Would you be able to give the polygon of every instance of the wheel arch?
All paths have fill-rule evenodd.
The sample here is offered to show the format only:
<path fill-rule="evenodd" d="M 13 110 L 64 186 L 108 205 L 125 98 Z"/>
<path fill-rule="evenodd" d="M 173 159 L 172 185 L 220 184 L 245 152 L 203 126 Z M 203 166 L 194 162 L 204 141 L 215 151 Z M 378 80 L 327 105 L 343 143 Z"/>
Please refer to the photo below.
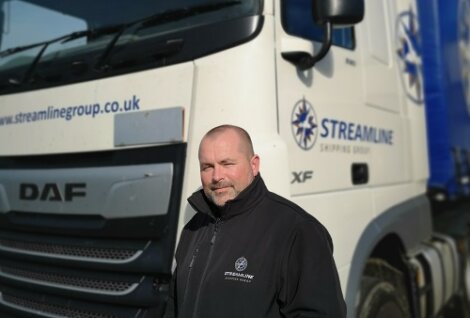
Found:
<path fill-rule="evenodd" d="M 408 252 L 417 248 L 418 244 L 430 238 L 432 233 L 432 229 L 431 212 L 429 202 L 425 195 L 422 195 L 406 201 L 390 208 L 381 213 L 373 220 L 368 225 L 363 232 L 355 247 L 353 256 L 349 272 L 345 297 L 348 310 L 347 318 L 356 318 L 356 310 L 362 274 L 368 260 L 372 257 L 383 259 L 407 274 L 407 269 L 403 257 Z"/>

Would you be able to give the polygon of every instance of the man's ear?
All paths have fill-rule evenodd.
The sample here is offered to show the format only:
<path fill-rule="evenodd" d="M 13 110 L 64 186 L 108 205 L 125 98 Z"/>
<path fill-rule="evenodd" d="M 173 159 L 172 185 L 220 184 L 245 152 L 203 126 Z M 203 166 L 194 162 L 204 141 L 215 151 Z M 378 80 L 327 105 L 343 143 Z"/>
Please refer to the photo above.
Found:
<path fill-rule="evenodd" d="M 250 162 L 251 168 L 254 176 L 258 175 L 259 172 L 260 160 L 259 156 L 256 154 L 251 158 Z"/>

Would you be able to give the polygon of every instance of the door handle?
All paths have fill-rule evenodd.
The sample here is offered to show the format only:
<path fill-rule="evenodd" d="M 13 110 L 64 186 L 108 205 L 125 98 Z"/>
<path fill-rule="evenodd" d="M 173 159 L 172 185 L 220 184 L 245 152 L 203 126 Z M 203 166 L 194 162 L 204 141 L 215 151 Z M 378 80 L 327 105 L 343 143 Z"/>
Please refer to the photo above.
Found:
<path fill-rule="evenodd" d="M 369 179 L 369 173 L 368 164 L 366 163 L 353 163 L 351 167 L 351 171 L 352 181 L 353 185 L 357 185 L 364 184 L 368 183 Z"/>

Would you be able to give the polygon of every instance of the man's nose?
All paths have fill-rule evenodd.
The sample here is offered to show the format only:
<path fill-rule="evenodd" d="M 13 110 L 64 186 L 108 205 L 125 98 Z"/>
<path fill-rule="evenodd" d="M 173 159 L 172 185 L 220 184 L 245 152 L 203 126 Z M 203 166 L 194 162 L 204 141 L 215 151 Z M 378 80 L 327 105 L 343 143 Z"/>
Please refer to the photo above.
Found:
<path fill-rule="evenodd" d="M 223 179 L 223 170 L 221 166 L 217 165 L 215 165 L 213 171 L 212 178 L 214 182 L 218 182 Z"/>

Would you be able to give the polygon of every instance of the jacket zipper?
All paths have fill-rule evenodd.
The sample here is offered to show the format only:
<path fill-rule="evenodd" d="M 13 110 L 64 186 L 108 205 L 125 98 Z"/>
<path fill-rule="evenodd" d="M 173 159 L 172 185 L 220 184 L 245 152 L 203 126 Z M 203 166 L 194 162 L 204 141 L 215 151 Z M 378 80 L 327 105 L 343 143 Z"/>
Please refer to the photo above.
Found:
<path fill-rule="evenodd" d="M 214 229 L 212 237 L 210 243 L 210 248 L 208 256 L 203 272 L 196 296 L 195 304 L 193 314 L 194 312 L 193 317 L 197 317 L 199 302 L 200 295 L 205 278 L 212 256 L 215 242 L 218 230 L 218 227 L 220 222 L 220 218 L 217 218 L 214 225 Z"/>
<path fill-rule="evenodd" d="M 181 306 L 183 308 L 186 301 L 189 288 L 189 286 L 192 270 L 196 257 L 199 251 L 199 247 L 196 247 L 196 248 L 192 256 L 192 258 L 188 267 L 188 275 L 186 281 L 185 290 Z"/>

